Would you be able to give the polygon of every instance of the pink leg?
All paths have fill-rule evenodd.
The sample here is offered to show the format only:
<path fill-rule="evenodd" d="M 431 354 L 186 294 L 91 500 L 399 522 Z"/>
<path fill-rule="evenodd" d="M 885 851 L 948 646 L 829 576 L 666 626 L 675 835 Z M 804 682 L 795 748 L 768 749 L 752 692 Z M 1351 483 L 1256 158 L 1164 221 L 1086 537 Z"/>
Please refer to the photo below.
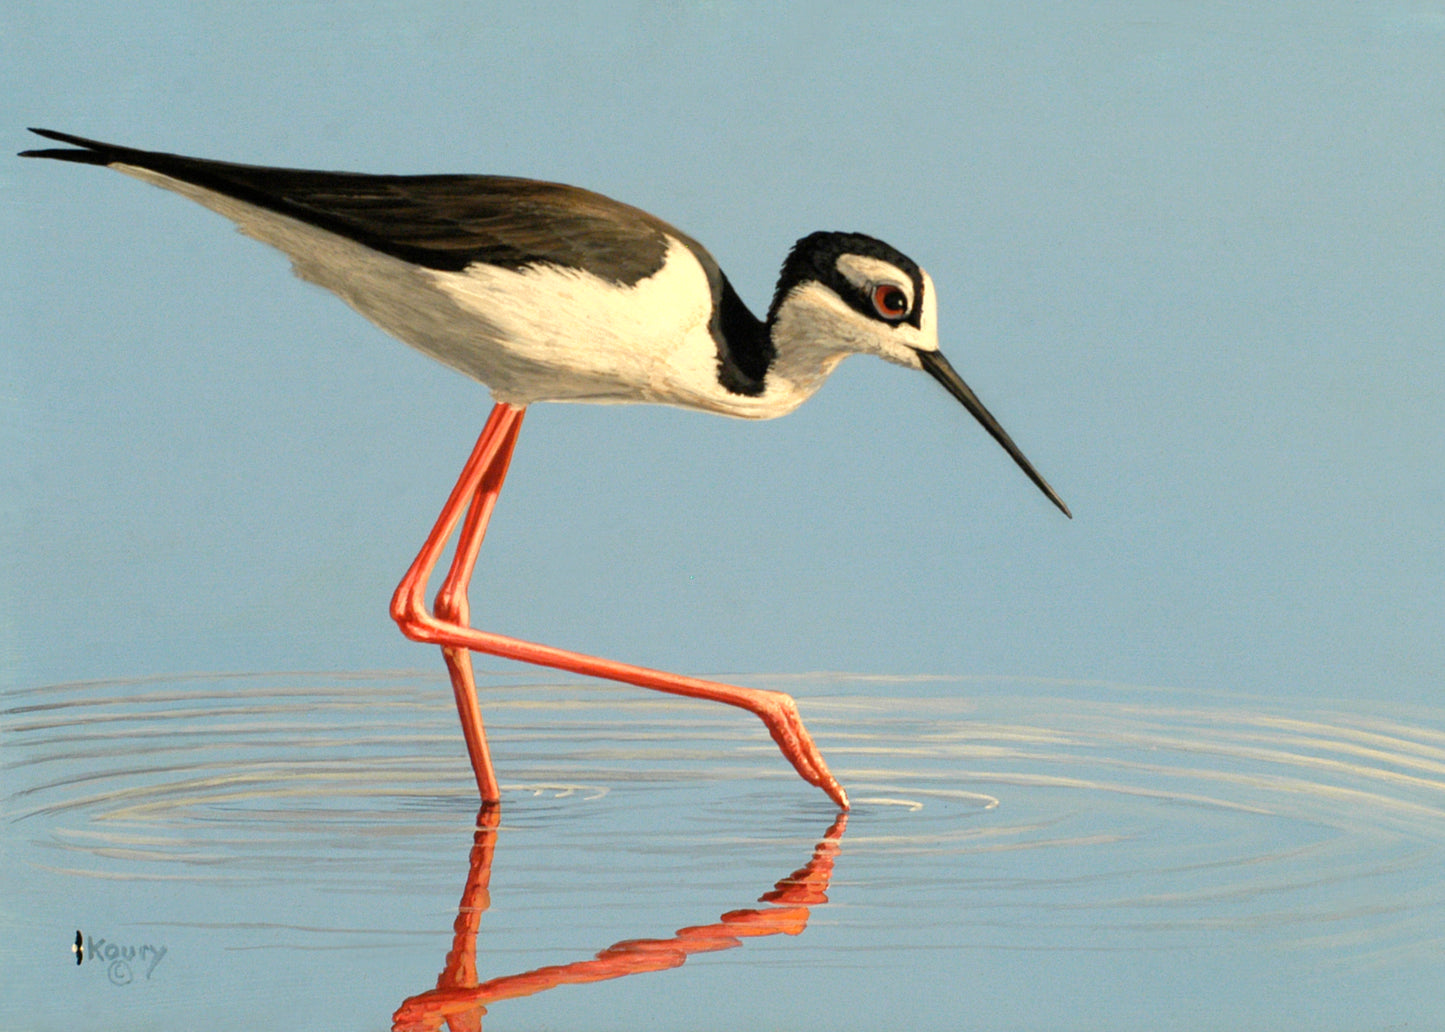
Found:
<path fill-rule="evenodd" d="M 390 612 L 407 638 L 441 645 L 450 671 L 472 763 L 484 801 L 498 801 L 497 787 L 486 746 L 468 652 L 474 651 L 695 698 L 709 699 L 746 709 L 761 718 L 784 755 L 806 781 L 819 787 L 843 809 L 848 806 L 846 793 L 831 774 L 803 724 L 794 700 L 785 693 L 740 687 L 653 670 L 485 632 L 468 626 L 467 586 L 489 518 L 504 480 L 525 409 L 499 403 L 494 409 L 460 477 L 423 548 L 394 593 Z M 425 605 L 426 585 L 467 503 L 471 503 L 449 572 L 438 596 L 435 615 Z"/>
<path fill-rule="evenodd" d="M 450 625 L 466 626 L 469 616 L 467 589 L 476 558 L 508 465 L 524 409 L 498 404 L 493 410 L 460 477 L 422 549 L 393 595 L 391 611 L 404 633 L 413 638 L 404 619 L 407 604 L 426 610 L 423 601 L 429 579 L 464 508 L 467 514 L 449 572 L 436 598 L 436 618 Z M 500 802 L 500 792 L 491 762 L 476 691 L 469 650 L 441 644 L 459 714 L 460 722 L 483 803 Z"/>

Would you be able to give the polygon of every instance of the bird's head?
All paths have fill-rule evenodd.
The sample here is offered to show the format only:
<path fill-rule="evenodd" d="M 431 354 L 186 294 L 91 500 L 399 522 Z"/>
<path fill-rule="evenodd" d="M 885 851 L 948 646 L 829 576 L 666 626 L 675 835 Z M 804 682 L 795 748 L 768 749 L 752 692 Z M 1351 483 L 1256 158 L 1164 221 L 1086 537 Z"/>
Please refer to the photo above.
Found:
<path fill-rule="evenodd" d="M 886 243 L 858 233 L 817 232 L 797 241 L 783 265 L 768 318 L 779 344 L 811 345 L 841 354 L 868 353 L 911 368 L 921 369 L 920 352 L 937 352 L 936 299 L 931 278 L 916 263 Z"/>
<path fill-rule="evenodd" d="M 799 240 L 784 262 L 767 320 L 780 360 L 786 351 L 806 351 L 840 358 L 852 353 L 874 354 L 890 362 L 929 373 L 969 410 L 1028 476 L 1065 515 L 1071 515 L 1065 504 L 1035 469 L 938 349 L 936 294 L 931 277 L 911 259 L 883 241 L 857 233 L 817 232 Z"/>

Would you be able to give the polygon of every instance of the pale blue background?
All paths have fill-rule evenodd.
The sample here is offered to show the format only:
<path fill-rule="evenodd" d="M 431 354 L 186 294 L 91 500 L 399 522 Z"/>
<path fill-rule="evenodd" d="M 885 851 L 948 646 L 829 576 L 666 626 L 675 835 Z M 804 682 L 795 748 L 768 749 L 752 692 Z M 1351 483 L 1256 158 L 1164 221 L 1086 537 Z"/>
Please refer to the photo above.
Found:
<path fill-rule="evenodd" d="M 34 145 L 26 123 L 184 153 L 261 163 L 390 172 L 493 171 L 577 182 L 657 212 L 707 243 L 756 311 L 765 308 L 778 262 L 795 237 L 816 228 L 860 229 L 887 239 L 929 268 L 940 287 L 944 349 L 1077 514 L 1062 520 L 935 383 L 873 360 L 854 359 L 797 415 L 762 426 L 667 410 L 545 406 L 531 413 L 478 579 L 477 617 L 514 634 L 687 671 L 812 670 L 1017 674 L 1427 701 L 1437 698 L 1445 641 L 1441 599 L 1445 352 L 1445 8 L 1438 4 L 1267 5 L 944 5 L 885 12 L 869 7 L 708 5 L 253 5 L 9 3 L 4 11 L 3 108 L 12 150 Z M 331 297 L 290 277 L 285 260 L 195 206 L 100 169 L 0 161 L 4 226 L 5 681 L 11 684 L 193 670 L 387 667 L 432 661 L 392 629 L 385 603 L 439 506 L 489 406 L 485 391 L 387 338 Z"/>

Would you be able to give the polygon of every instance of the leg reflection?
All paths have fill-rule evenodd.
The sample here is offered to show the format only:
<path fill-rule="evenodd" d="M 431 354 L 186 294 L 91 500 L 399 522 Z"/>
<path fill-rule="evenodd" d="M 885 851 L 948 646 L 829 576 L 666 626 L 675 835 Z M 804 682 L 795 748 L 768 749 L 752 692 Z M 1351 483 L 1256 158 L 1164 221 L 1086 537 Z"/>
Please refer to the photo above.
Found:
<path fill-rule="evenodd" d="M 485 804 L 479 813 L 466 882 L 454 927 L 454 940 L 436 988 L 406 999 L 392 1017 L 394 1032 L 429 1032 L 447 1025 L 451 1032 L 479 1032 L 488 1003 L 535 994 L 559 985 L 592 982 L 681 966 L 690 954 L 740 947 L 742 938 L 803 932 L 813 905 L 827 902 L 826 892 L 848 815 L 839 814 L 804 866 L 782 879 L 758 900 L 771 905 L 725 912 L 716 923 L 679 929 L 671 938 L 626 940 L 607 947 L 592 959 L 544 967 L 478 983 L 475 948 L 480 919 L 490 902 L 488 889 L 499 818 L 499 807 Z"/>

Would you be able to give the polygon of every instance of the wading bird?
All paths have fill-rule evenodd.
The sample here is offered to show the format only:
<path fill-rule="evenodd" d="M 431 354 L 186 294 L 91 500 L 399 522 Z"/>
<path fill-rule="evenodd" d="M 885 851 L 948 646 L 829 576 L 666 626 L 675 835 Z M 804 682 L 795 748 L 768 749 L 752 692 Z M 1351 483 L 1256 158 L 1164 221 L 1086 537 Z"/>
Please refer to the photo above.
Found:
<path fill-rule="evenodd" d="M 541 401 L 662 403 L 755 420 L 784 416 L 812 395 L 843 358 L 859 352 L 928 373 L 962 403 L 1061 512 L 1069 510 L 938 350 L 934 282 L 915 262 L 882 241 L 858 233 L 818 232 L 799 240 L 785 260 L 766 319 L 760 320 L 742 302 L 712 256 L 698 242 L 644 211 L 579 188 L 524 179 L 482 175 L 390 176 L 298 170 L 227 163 L 130 148 L 35 128 L 44 137 L 70 146 L 21 152 L 23 156 L 107 166 L 185 196 L 233 220 L 242 232 L 286 252 L 297 276 L 331 290 L 368 319 L 399 339 L 489 387 L 496 404 L 429 537 L 392 597 L 391 613 L 405 636 L 442 647 L 482 800 L 500 798 L 480 715 L 470 657 L 474 651 L 736 706 L 757 714 L 800 775 L 847 809 L 847 794 L 827 769 L 790 696 L 667 673 L 510 638 L 470 627 L 467 588 L 489 518 L 502 486 L 527 405 Z M 424 600 L 428 582 L 458 521 L 462 524 L 453 558 L 431 611 Z"/>

